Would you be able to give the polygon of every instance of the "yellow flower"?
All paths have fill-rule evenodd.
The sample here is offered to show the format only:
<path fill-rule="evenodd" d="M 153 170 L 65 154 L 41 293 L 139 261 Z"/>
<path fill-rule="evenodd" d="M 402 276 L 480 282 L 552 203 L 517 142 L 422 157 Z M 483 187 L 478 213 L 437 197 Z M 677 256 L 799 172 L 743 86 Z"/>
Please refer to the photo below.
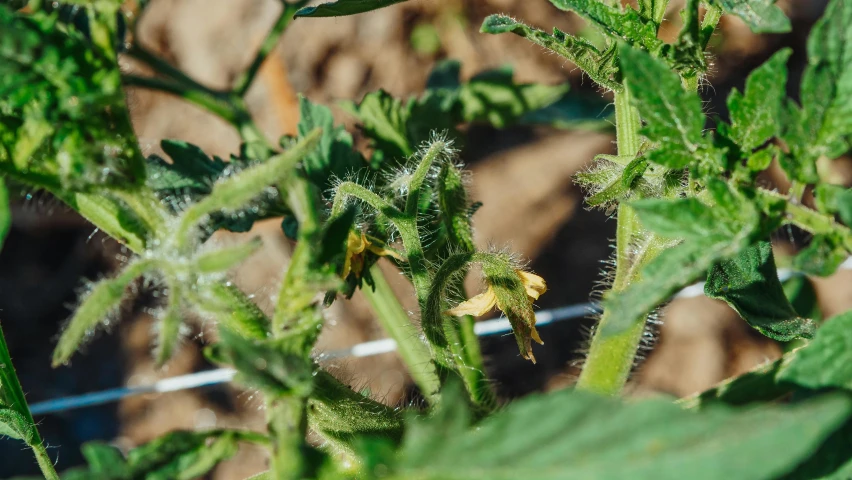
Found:
<path fill-rule="evenodd" d="M 514 270 L 520 285 L 524 289 L 525 297 L 518 298 L 517 292 L 512 291 L 511 287 L 493 284 L 486 278 L 487 287 L 485 292 L 475 296 L 451 309 L 443 312 L 448 315 L 457 316 L 471 315 L 480 316 L 492 310 L 495 306 L 506 314 L 513 328 L 522 356 L 535 363 L 530 344 L 530 339 L 542 345 L 543 343 L 535 327 L 535 315 L 532 309 L 532 302 L 540 297 L 547 290 L 545 281 L 542 277 L 522 270 Z"/>
<path fill-rule="evenodd" d="M 365 258 L 365 252 L 368 251 L 380 256 L 390 256 L 401 261 L 405 260 L 399 253 L 392 249 L 376 245 L 361 232 L 350 231 L 347 240 L 347 246 L 342 275 L 342 279 L 346 279 L 350 273 L 355 274 L 356 278 L 360 278 L 363 270 Z"/>

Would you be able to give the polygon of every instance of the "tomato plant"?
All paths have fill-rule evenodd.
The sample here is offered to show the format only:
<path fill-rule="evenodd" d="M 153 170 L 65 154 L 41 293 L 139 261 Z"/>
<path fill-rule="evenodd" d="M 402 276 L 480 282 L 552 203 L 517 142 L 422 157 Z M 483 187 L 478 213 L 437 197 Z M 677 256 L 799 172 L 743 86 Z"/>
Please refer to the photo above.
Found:
<path fill-rule="evenodd" d="M 281 2 L 281 13 L 247 70 L 226 91 L 207 88 L 132 40 L 134 21 L 147 2 L 126 5 L 118 0 L 69 1 L 73 16 L 53 2 L 0 1 L 0 235 L 5 236 L 10 222 L 7 188 L 46 189 L 134 253 L 115 275 L 89 285 L 58 341 L 52 362 L 61 368 L 99 327 L 112 319 L 134 282 L 143 277 L 163 292 L 153 353 L 160 364 L 168 362 L 181 340 L 184 320 L 190 313 L 215 322 L 220 339 L 206 348 L 208 359 L 237 369 L 237 381 L 263 395 L 268 429 L 262 432 L 233 429 L 172 433 L 124 454 L 102 443 L 83 447 L 89 466 L 63 473 L 62 478 L 185 479 L 201 477 L 247 442 L 269 449 L 270 471 L 256 478 L 588 479 L 851 478 L 852 466 L 852 311 L 819 325 L 795 311 L 780 282 L 769 236 L 790 225 L 812 234 L 810 245 L 794 258 L 795 268 L 820 277 L 833 273 L 852 251 L 852 190 L 832 183 L 820 165 L 849 151 L 852 126 L 852 3 L 834 0 L 811 33 L 798 101 L 786 98 L 788 50 L 781 50 L 749 75 L 745 88 L 728 96 L 729 119 L 707 119 L 697 90 L 708 69 L 706 48 L 723 14 L 739 16 L 755 32 L 788 32 L 791 23 L 772 0 L 685 0 L 681 32 L 671 44 L 658 38 L 668 0 L 639 0 L 636 9 L 615 0 L 549 0 L 558 9 L 577 13 L 602 33 L 598 43 L 554 29 L 551 33 L 502 15 L 490 15 L 481 26 L 484 34 L 514 34 L 574 63 L 614 99 L 618 154 L 601 156 L 576 179 L 588 192 L 587 204 L 617 213 L 613 279 L 576 388 L 499 405 L 485 374 L 472 318 L 497 308 L 510 320 L 520 355 L 533 362 L 537 333 L 533 303 L 548 287 L 510 252 L 476 249 L 472 235 L 473 205 L 457 147 L 463 124 L 483 122 L 498 128 L 528 120 L 564 95 L 566 87 L 515 83 L 510 70 L 490 71 L 461 83 L 458 63 L 440 63 L 422 95 L 402 100 L 378 90 L 347 106 L 371 144 L 369 156 L 355 148 L 352 134 L 335 124 L 329 109 L 301 97 L 298 134 L 270 142 L 252 120 L 243 97 L 290 22 L 365 13 L 403 0 L 343 0 L 311 7 L 305 1 Z M 755 331 L 781 342 L 802 342 L 779 360 L 688 399 L 625 402 L 618 398 L 632 368 L 649 316 L 679 290 L 704 278 L 706 296 L 726 301 Z M 397 410 L 354 391 L 321 368 L 311 355 L 330 303 L 347 299 L 357 288 L 366 293 L 427 403 Z M 167 159 L 142 155 L 130 123 L 123 88 L 151 89 L 177 96 L 222 118 L 240 134 L 242 147 L 226 161 L 178 139 L 161 143 Z M 228 279 L 228 271 L 255 253 L 260 240 L 225 246 L 210 238 L 216 230 L 248 231 L 256 220 L 284 216 L 283 233 L 297 241 L 290 264 L 282 276 L 273 315 L 267 315 Z M 46 479 L 60 478 L 42 442 L 0 334 L 0 432 L 30 446 Z M 416 324 L 394 296 L 375 262 L 384 256 L 412 282 L 419 308 Z M 786 194 L 764 188 L 756 179 L 776 161 L 793 184 Z M 472 265 L 480 266 L 484 289 L 468 299 L 462 280 Z M 150 66 L 153 75 L 123 74 L 117 64 L 121 54 Z M 309 428 L 325 441 L 320 447 L 305 440 Z M 801 202 L 807 189 L 815 193 L 814 209 Z"/>

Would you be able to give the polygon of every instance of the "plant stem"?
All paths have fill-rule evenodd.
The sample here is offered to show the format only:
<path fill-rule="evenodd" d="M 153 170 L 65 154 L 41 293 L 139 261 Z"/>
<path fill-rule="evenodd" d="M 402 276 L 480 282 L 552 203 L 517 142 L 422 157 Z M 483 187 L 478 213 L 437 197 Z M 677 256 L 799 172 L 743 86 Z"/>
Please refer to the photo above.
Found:
<path fill-rule="evenodd" d="M 272 455 L 271 464 L 272 478 L 276 480 L 295 480 L 304 478 L 307 469 L 305 463 L 304 448 L 307 429 L 306 399 L 293 395 L 268 400 L 267 405 L 267 421 L 272 442 Z"/>
<path fill-rule="evenodd" d="M 296 11 L 306 5 L 308 1 L 299 1 L 295 3 L 289 3 L 283 0 L 281 0 L 282 10 L 273 26 L 261 45 L 252 63 L 247 70 L 243 72 L 235 83 L 233 91 L 237 96 L 242 97 L 246 94 L 259 70 L 267 57 L 277 45 L 282 35 L 291 21 Z"/>
<path fill-rule="evenodd" d="M 374 265 L 370 271 L 374 284 L 374 289 L 366 288 L 362 289 L 367 299 L 375 311 L 379 321 L 388 335 L 396 341 L 400 355 L 408 368 L 411 375 L 421 392 L 428 396 L 440 389 L 440 382 L 436 372 L 428 346 L 420 339 L 420 335 L 394 293 L 378 265 Z"/>
<path fill-rule="evenodd" d="M 638 319 L 630 329 L 616 335 L 604 336 L 601 328 L 610 320 L 610 312 L 605 308 L 592 340 L 588 357 L 577 384 L 577 388 L 609 395 L 617 395 L 623 387 L 629 375 L 644 329 L 644 319 Z M 627 205 L 623 203 L 618 207 L 616 242 L 616 271 L 611 293 L 622 291 L 634 281 L 638 274 L 638 268 L 632 268 L 634 264 L 647 262 L 645 255 L 635 255 L 631 253 L 631 246 L 641 228 L 634 211 Z M 630 92 L 625 84 L 624 91 L 615 94 L 616 121 L 618 152 L 618 156 L 634 156 L 639 152 L 640 144 L 639 131 L 641 124 L 638 112 L 630 104 Z"/>
<path fill-rule="evenodd" d="M 9 352 L 2 329 L 0 327 L 0 400 L 4 399 L 8 406 L 25 417 L 32 429 L 32 437 L 28 443 L 32 450 L 43 475 L 47 480 L 59 480 L 59 476 L 56 471 L 39 434 L 25 398 L 23 391 L 11 360 Z"/>

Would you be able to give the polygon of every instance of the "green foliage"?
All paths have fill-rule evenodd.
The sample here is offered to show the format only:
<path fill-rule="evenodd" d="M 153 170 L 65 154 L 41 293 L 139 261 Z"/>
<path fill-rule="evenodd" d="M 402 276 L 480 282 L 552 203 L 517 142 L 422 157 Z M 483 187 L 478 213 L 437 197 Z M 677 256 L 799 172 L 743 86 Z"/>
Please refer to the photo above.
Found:
<path fill-rule="evenodd" d="M 73 2 L 79 17 L 61 18 L 62 7 L 31 2 L 27 15 L 0 4 L 0 240 L 10 227 L 6 179 L 34 188 L 45 188 L 134 252 L 116 274 L 87 287 L 57 346 L 53 363 L 62 365 L 121 307 L 141 277 L 161 290 L 155 356 L 165 364 L 180 345 L 184 316 L 196 315 L 218 326 L 218 340 L 208 347 L 209 358 L 236 369 L 238 381 L 264 398 L 267 432 L 228 430 L 173 432 L 122 455 L 107 444 L 88 444 L 83 452 L 89 466 L 65 472 L 64 479 L 188 479 L 204 476 L 248 441 L 270 450 L 270 470 L 255 478 L 295 479 L 314 478 L 639 478 L 846 478 L 851 469 L 852 314 L 841 314 L 816 329 L 820 314 L 811 280 L 799 276 L 781 284 L 769 240 L 778 227 L 797 226 L 814 238 L 791 263 L 812 274 L 830 275 L 852 250 L 852 190 L 825 182 L 816 165 L 846 152 L 852 132 L 851 8 L 844 0 L 833 0 L 811 35 L 799 106 L 785 98 L 788 50 L 778 52 L 727 98 L 730 115 L 710 131 L 696 89 L 707 66 L 704 49 L 723 11 L 742 17 L 756 32 L 784 31 L 791 26 L 771 0 L 713 0 L 684 2 L 682 28 L 673 44 L 657 38 L 668 1 L 638 0 L 638 10 L 610 0 L 550 0 L 556 8 L 577 13 L 601 33 L 596 44 L 555 29 L 550 34 L 500 14 L 487 17 L 483 33 L 514 33 L 575 63 L 599 85 L 614 92 L 618 155 L 599 155 L 577 181 L 590 192 L 588 204 L 619 212 L 613 281 L 576 390 L 522 398 L 500 410 L 486 375 L 471 318 L 497 308 L 508 316 L 521 356 L 533 361 L 532 341 L 540 342 L 533 304 L 546 290 L 545 280 L 529 272 L 509 252 L 479 251 L 473 239 L 471 216 L 475 210 L 458 157 L 467 124 L 564 126 L 589 117 L 562 86 L 515 83 L 510 67 L 483 72 L 462 83 L 458 61 L 438 63 L 421 94 L 404 100 L 380 90 L 347 104 L 373 154 L 367 160 L 348 131 L 335 123 L 330 109 L 301 98 L 297 135 L 269 143 L 246 111 L 244 95 L 292 18 L 350 15 L 400 2 L 379 0 L 342 0 L 307 8 L 304 1 L 286 2 L 247 70 L 238 76 L 231 91 L 211 91 L 135 43 L 126 52 L 156 73 L 150 77 L 120 74 L 115 49 L 125 47 L 120 1 Z M 756 330 L 787 345 L 784 357 L 677 404 L 662 399 L 625 403 L 581 390 L 617 395 L 628 378 L 648 315 L 685 286 L 704 277 L 706 295 L 726 301 Z M 422 405 L 394 409 L 353 390 L 322 369 L 312 357 L 329 302 L 363 287 L 425 400 Z M 226 161 L 178 139 L 163 141 L 166 158 L 140 156 L 128 119 L 122 86 L 152 89 L 180 97 L 220 117 L 238 131 L 243 146 Z M 259 240 L 225 246 L 211 235 L 218 230 L 247 231 L 259 219 L 280 216 L 295 246 L 270 316 L 228 281 L 228 272 L 259 250 Z M 0 433 L 29 445 L 46 479 L 59 479 L 42 442 L 0 334 Z M 419 327 L 402 307 L 375 263 L 384 255 L 413 283 Z M 755 179 L 777 159 L 793 182 L 789 195 L 762 188 Z M 486 289 L 468 300 L 462 282 L 473 264 L 480 265 Z M 800 198 L 808 185 L 814 186 L 816 209 L 804 206 Z M 324 440 L 320 450 L 306 443 L 308 427 Z M 789 405 L 767 405 L 784 397 Z"/>
<path fill-rule="evenodd" d="M 620 39 L 631 45 L 643 48 L 651 52 L 658 53 L 663 46 L 663 42 L 656 37 L 658 22 L 648 19 L 635 10 L 631 9 L 623 10 L 595 0 L 549 0 L 553 5 L 560 9 L 575 12 L 603 31 L 609 36 Z"/>
<path fill-rule="evenodd" d="M 597 83 L 611 89 L 619 89 L 618 84 L 613 80 L 617 69 L 613 49 L 602 52 L 589 41 L 569 35 L 555 28 L 552 35 L 530 27 L 507 16 L 501 15 L 491 15 L 484 20 L 481 28 L 481 32 L 490 34 L 513 33 L 526 39 L 537 45 L 546 48 L 576 64 Z"/>
<path fill-rule="evenodd" d="M 702 136 L 704 118 L 699 97 L 692 92 L 685 91 L 681 86 L 681 81 L 677 74 L 669 70 L 665 63 L 635 49 L 625 47 L 620 49 L 619 54 L 626 83 L 636 101 L 635 106 L 646 125 L 641 132 L 645 137 L 661 146 L 648 154 L 649 160 L 669 168 L 677 169 L 682 168 L 693 162 L 701 149 L 705 147 L 705 141 Z"/>
<path fill-rule="evenodd" d="M 105 184 L 119 184 L 130 187 L 144 180 L 144 165 L 129 122 L 117 62 L 78 32 L 59 23 L 57 15 L 37 14 L 27 16 L 10 11 L 6 6 L 0 6 L 0 169 L 7 174 L 38 186 L 76 190 L 90 189 Z"/>
<path fill-rule="evenodd" d="M 792 469 L 843 423 L 850 410 L 849 400 L 843 396 L 831 396 L 792 407 L 772 407 L 739 411 L 726 408 L 709 409 L 699 414 L 685 411 L 661 399 L 625 404 L 584 392 L 563 391 L 547 395 L 533 395 L 513 403 L 500 413 L 469 429 L 469 415 L 461 408 L 448 406 L 440 409 L 433 418 L 412 421 L 398 456 L 381 459 L 371 459 L 371 463 L 390 470 L 383 478 L 454 479 L 484 478 L 503 479 L 527 478 L 532 479 L 622 479 L 715 479 L 731 476 L 743 479 L 774 479 Z M 445 406 L 459 403 L 445 399 Z M 784 448 L 784 455 L 778 455 L 778 448 Z"/>
<path fill-rule="evenodd" d="M 822 156 L 835 158 L 848 149 L 848 138 L 852 131 L 849 108 L 852 103 L 852 58 L 849 47 L 852 43 L 852 31 L 847 27 L 852 19 L 852 3 L 833 0 L 829 5 L 824 16 L 814 27 L 808 40 L 808 66 L 802 78 L 801 93 L 801 109 L 790 102 L 784 138 L 790 149 L 790 158 L 782 158 L 782 166 L 792 179 L 811 183 L 816 180 L 816 160 Z"/>
<path fill-rule="evenodd" d="M 778 120 L 781 116 L 787 78 L 785 65 L 791 53 L 789 48 L 778 52 L 764 64 L 748 76 L 744 95 L 735 89 L 728 98 L 728 107 L 731 119 L 731 125 L 729 134 L 732 140 L 746 152 L 750 152 L 771 138 L 776 136 L 780 133 Z"/>
<path fill-rule="evenodd" d="M 486 123 L 500 129 L 522 121 L 525 116 L 535 113 L 564 97 L 569 85 L 549 86 L 537 84 L 517 84 L 512 80 L 513 72 L 511 68 L 503 68 L 480 73 L 464 83 L 459 80 L 460 64 L 455 61 L 446 61 L 437 65 L 431 75 L 424 93 L 406 101 L 396 99 L 382 90 L 365 95 L 360 103 L 346 103 L 345 108 L 357 118 L 364 133 L 372 140 L 375 150 L 372 160 L 373 166 L 378 166 L 384 161 L 399 162 L 415 153 L 421 144 L 428 141 L 434 132 L 448 131 L 451 139 L 458 140 L 464 137 L 455 128 L 463 123 Z M 539 117 L 537 121 L 541 123 L 548 121 Z"/>
<path fill-rule="evenodd" d="M 756 33 L 782 33 L 790 31 L 791 27 L 789 20 L 778 6 L 774 5 L 776 0 L 711 0 L 711 3 L 715 4 L 722 8 L 725 12 L 738 16 Z"/>
<path fill-rule="evenodd" d="M 781 341 L 788 341 L 798 338 L 812 338 L 815 327 L 810 319 L 802 319 L 787 299 L 776 269 L 771 244 L 765 241 L 745 249 L 732 259 L 720 262 L 710 270 L 704 290 L 708 297 L 724 300 L 752 326 L 768 337 Z"/>

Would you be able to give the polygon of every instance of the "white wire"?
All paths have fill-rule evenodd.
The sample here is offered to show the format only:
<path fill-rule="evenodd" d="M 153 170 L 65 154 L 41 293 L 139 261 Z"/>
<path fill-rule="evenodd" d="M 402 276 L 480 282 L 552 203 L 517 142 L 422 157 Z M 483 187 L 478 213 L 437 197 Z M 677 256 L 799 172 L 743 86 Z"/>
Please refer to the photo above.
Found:
<path fill-rule="evenodd" d="M 30 408 L 33 415 L 42 415 L 114 402 L 130 396 L 152 393 L 172 392 L 226 383 L 232 381 L 236 372 L 229 368 L 220 368 L 166 378 L 149 384 L 118 388 L 49 400 L 32 404 Z M 397 346 L 393 339 L 387 338 L 358 344 L 344 349 L 320 353 L 315 356 L 318 361 L 346 358 L 360 358 L 378 355 L 395 351 Z M 582 303 L 536 312 L 536 325 L 541 326 L 556 322 L 586 317 L 599 310 L 595 303 Z M 485 336 L 511 332 L 511 325 L 506 318 L 496 318 L 475 323 L 474 330 L 477 336 Z M 694 298 L 704 295 L 704 283 L 700 282 L 682 289 L 673 298 Z M 799 273 L 789 269 L 778 269 L 779 279 L 785 281 Z M 852 256 L 838 267 L 844 270 L 852 270 Z"/>

